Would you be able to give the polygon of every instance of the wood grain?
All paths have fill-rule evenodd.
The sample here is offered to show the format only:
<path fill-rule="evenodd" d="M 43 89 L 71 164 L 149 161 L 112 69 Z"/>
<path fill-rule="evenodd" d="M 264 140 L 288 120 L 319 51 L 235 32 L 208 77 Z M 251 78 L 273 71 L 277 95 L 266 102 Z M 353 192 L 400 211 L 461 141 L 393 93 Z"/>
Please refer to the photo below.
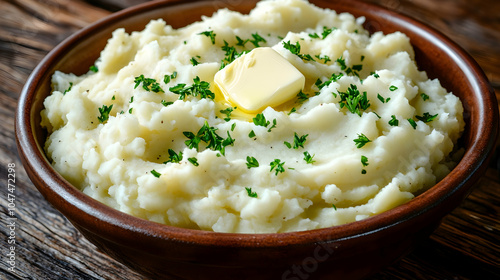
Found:
<path fill-rule="evenodd" d="M 50 206 L 30 182 L 18 158 L 15 144 L 14 123 L 14 114 L 16 103 L 23 85 L 30 73 L 41 59 L 57 44 L 72 33 L 113 12 L 144 1 L 140 0 L 107 0 L 103 1 L 93 0 L 82 1 L 76 0 L 0 0 L 0 119 L 0 175 L 0 209 L 0 246 L 2 254 L 0 258 L 0 279 L 123 279 L 134 280 L 143 278 L 99 251 L 91 244 L 59 213 Z M 499 161 L 497 153 L 487 173 L 465 202 L 444 219 L 442 224 L 426 242 L 407 256 L 373 277 L 373 279 L 500 279 L 500 190 Z M 365 0 L 416 18 L 438 29 L 460 45 L 473 56 L 484 70 L 499 97 L 500 95 L 500 0 L 446 0 L 442 1 L 424 0 Z M 7 179 L 11 162 L 15 164 L 15 201 L 14 216 L 8 215 Z M 12 272 L 8 270 L 9 237 L 11 233 L 7 221 L 15 217 L 15 245 L 16 269 Z"/>

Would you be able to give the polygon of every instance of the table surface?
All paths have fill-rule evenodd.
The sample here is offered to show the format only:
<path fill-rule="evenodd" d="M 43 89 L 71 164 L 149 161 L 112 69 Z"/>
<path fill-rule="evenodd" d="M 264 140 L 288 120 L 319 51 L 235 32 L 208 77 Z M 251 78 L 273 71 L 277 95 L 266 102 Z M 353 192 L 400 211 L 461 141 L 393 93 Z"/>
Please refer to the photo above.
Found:
<path fill-rule="evenodd" d="M 15 143 L 14 122 L 15 107 L 23 85 L 30 73 L 38 63 L 53 47 L 72 33 L 113 12 L 145 1 L 141 0 L 64 0 L 0 0 L 0 120 L 0 187 L 1 222 L 0 227 L 0 279 L 142 279 L 144 278 L 100 252 L 90 243 L 58 212 L 47 203 L 29 180 L 19 160 Z M 464 202 L 443 220 L 442 224 L 419 248 L 373 277 L 379 279 L 500 279 L 500 164 L 497 151 L 487 172 L 478 185 Z M 440 30 L 470 53 L 482 67 L 499 97 L 500 91 L 500 0 L 365 0 L 410 16 Z M 7 180 L 15 175 L 15 205 L 14 209 L 15 225 L 10 225 L 8 221 L 9 199 L 7 195 Z M 15 240 L 15 271 L 9 271 L 8 256 L 12 240 Z"/>

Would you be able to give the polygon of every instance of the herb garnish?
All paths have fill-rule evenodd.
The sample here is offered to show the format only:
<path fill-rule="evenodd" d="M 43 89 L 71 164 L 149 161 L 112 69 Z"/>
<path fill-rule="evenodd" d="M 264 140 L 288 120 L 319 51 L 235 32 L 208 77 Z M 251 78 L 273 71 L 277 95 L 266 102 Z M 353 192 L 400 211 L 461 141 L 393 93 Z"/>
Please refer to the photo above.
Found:
<path fill-rule="evenodd" d="M 389 120 L 388 124 L 391 126 L 397 126 L 399 125 L 399 121 L 400 120 L 396 119 L 395 115 L 391 115 L 391 120 Z"/>
<path fill-rule="evenodd" d="M 286 140 L 284 143 L 290 150 L 292 147 L 294 148 L 292 149 L 297 149 L 300 147 L 304 148 L 304 146 L 306 139 L 308 135 L 308 134 L 303 135 L 299 137 L 297 133 L 295 131 L 294 136 L 293 146 L 288 142 Z"/>
<path fill-rule="evenodd" d="M 229 132 L 227 132 L 228 137 L 225 139 L 216 133 L 217 128 L 210 127 L 207 121 L 205 121 L 204 125 L 200 128 L 196 135 L 191 132 L 186 131 L 182 133 L 190 140 L 186 140 L 185 143 L 188 148 L 193 148 L 198 151 L 200 141 L 207 143 L 206 148 L 218 151 L 223 155 L 225 155 L 225 147 L 233 145 L 235 140 L 230 136 Z"/>
<path fill-rule="evenodd" d="M 311 55 L 307 54 L 302 54 L 300 53 L 301 47 L 299 42 L 298 41 L 294 44 L 290 44 L 292 43 L 289 41 L 287 42 L 283 42 L 283 47 L 288 50 L 293 54 L 297 55 L 300 58 L 305 61 L 314 61 L 314 59 Z"/>
<path fill-rule="evenodd" d="M 164 163 L 165 164 L 169 162 L 174 163 L 179 163 L 183 158 L 183 154 L 184 153 L 180 152 L 177 154 L 174 150 L 170 149 L 168 149 L 169 158 L 170 159 L 162 163 Z"/>
<path fill-rule="evenodd" d="M 361 162 L 363 167 L 365 167 L 369 165 L 368 160 L 368 158 L 366 156 L 362 155 L 361 156 Z M 361 173 L 364 174 L 366 174 L 366 170 L 364 169 L 362 169 Z"/>
<path fill-rule="evenodd" d="M 409 118 L 410 119 L 407 119 L 411 126 L 415 129 L 416 129 L 417 125 L 417 124 L 413 119 Z"/>
<path fill-rule="evenodd" d="M 178 94 L 180 100 L 184 100 L 187 95 L 198 96 L 199 94 L 201 98 L 205 98 L 214 99 L 216 94 L 210 91 L 210 84 L 205 81 L 201 81 L 197 75 L 193 80 L 193 84 L 189 86 L 183 83 L 177 85 L 168 89 L 174 94 Z"/>
<path fill-rule="evenodd" d="M 390 97 L 385 99 L 384 97 L 383 97 L 379 94 L 377 94 L 377 98 L 383 103 L 387 103 L 390 99 Z"/>
<path fill-rule="evenodd" d="M 424 101 L 428 100 L 430 98 L 427 94 L 423 93 L 420 94 L 422 95 L 420 95 L 423 100 Z"/>
<path fill-rule="evenodd" d="M 69 82 L 69 87 L 63 92 L 63 96 L 64 95 L 72 89 L 73 83 L 71 82 Z"/>
<path fill-rule="evenodd" d="M 157 178 L 158 178 L 162 175 L 160 173 L 153 169 L 153 170 L 150 171 L 152 175 L 153 175 Z"/>
<path fill-rule="evenodd" d="M 163 80 L 165 84 L 167 84 L 172 80 L 170 79 L 175 79 L 177 76 L 177 72 L 175 71 L 170 75 L 164 75 L 164 80 Z"/>
<path fill-rule="evenodd" d="M 340 108 L 346 107 L 351 113 L 357 114 L 361 117 L 361 110 L 366 110 L 370 105 L 369 101 L 367 98 L 367 92 L 360 93 L 355 84 L 351 84 L 348 89 L 344 92 L 337 92 L 340 96 Z"/>
<path fill-rule="evenodd" d="M 361 148 L 371 141 L 369 138 L 362 133 L 360 133 L 359 135 L 358 133 L 358 138 L 353 140 L 357 148 Z"/>
<path fill-rule="evenodd" d="M 164 92 L 160 85 L 155 79 L 151 78 L 145 78 L 145 77 L 142 73 L 141 75 L 137 77 L 136 76 L 134 80 L 135 84 L 134 89 L 137 88 L 142 82 L 142 88 L 147 91 L 152 91 L 156 93 L 160 92 Z"/>
<path fill-rule="evenodd" d="M 258 196 L 256 192 L 252 192 L 252 189 L 247 187 L 245 187 L 246 190 L 249 197 L 257 198 Z"/>
<path fill-rule="evenodd" d="M 198 34 L 199 35 L 204 35 L 210 38 L 210 39 L 213 45 L 214 43 L 215 45 L 215 39 L 216 35 L 213 30 L 209 30 L 211 31 L 205 31 Z"/>
<path fill-rule="evenodd" d="M 248 135 L 249 138 L 252 138 L 256 136 L 255 132 L 254 132 L 252 129 Z"/>
<path fill-rule="evenodd" d="M 98 71 L 98 70 L 97 66 L 93 65 L 89 67 L 89 70 L 95 73 L 99 72 Z"/>
<path fill-rule="evenodd" d="M 399 88 L 393 85 L 392 84 L 389 88 L 390 91 L 394 91 L 398 89 Z"/>
<path fill-rule="evenodd" d="M 256 115 L 257 116 L 253 118 L 253 123 L 258 126 L 260 126 L 267 127 L 270 123 L 270 122 L 266 120 L 265 115 L 264 117 L 263 113 L 260 113 Z"/>
<path fill-rule="evenodd" d="M 108 106 L 104 105 L 100 108 L 98 108 L 98 110 L 100 114 L 101 115 L 97 117 L 100 123 L 104 123 L 109 117 L 109 115 L 113 107 L 113 105 Z"/>
<path fill-rule="evenodd" d="M 430 113 L 426 112 L 421 116 L 415 116 L 417 119 L 423 121 L 425 123 L 429 122 L 435 119 L 438 115 L 439 114 L 431 115 Z"/>
<path fill-rule="evenodd" d="M 198 59 L 202 58 L 199 56 L 195 56 L 197 57 L 192 57 L 190 60 L 191 64 L 194 66 L 198 65 L 199 63 L 200 62 L 196 59 L 198 58 Z"/>
<path fill-rule="evenodd" d="M 161 104 L 166 107 L 173 104 L 175 102 L 168 102 L 164 100 L 163 101 L 162 99 Z"/>
<path fill-rule="evenodd" d="M 315 84 L 320 90 L 324 87 L 327 86 L 333 82 L 334 82 L 338 81 L 342 76 L 343 78 L 343 74 L 341 73 L 338 74 L 332 73 L 331 77 L 326 81 L 324 82 L 320 81 L 322 80 L 318 78 L 315 83 Z"/>
<path fill-rule="evenodd" d="M 225 121 L 229 121 L 231 120 L 230 116 L 234 109 L 238 108 L 236 107 L 229 107 L 223 110 L 220 110 L 220 114 L 221 113 L 226 115 L 226 118 L 224 118 Z"/>
<path fill-rule="evenodd" d="M 307 164 L 312 164 L 316 161 L 313 160 L 314 156 L 313 154 L 312 157 L 309 153 L 309 152 L 306 151 L 302 154 L 304 154 L 304 160 L 305 160 Z"/>
<path fill-rule="evenodd" d="M 259 164 L 256 158 L 254 157 L 247 156 L 246 160 L 247 162 L 246 164 L 248 169 L 252 168 L 253 167 L 259 167 Z"/>
<path fill-rule="evenodd" d="M 188 158 L 188 161 L 194 165 L 195 166 L 199 166 L 199 164 L 196 157 L 192 157 Z"/>
<path fill-rule="evenodd" d="M 275 170 L 275 174 L 276 176 L 280 173 L 286 172 L 285 171 L 284 167 L 285 162 L 281 162 L 281 160 L 280 159 L 276 159 L 270 163 L 270 167 L 271 167 L 270 171 L 271 171 Z"/>
<path fill-rule="evenodd" d="M 249 40 L 256 48 L 259 47 L 260 47 L 259 43 L 267 43 L 267 41 L 257 33 L 253 33 L 255 34 L 252 34 L 253 40 Z"/>

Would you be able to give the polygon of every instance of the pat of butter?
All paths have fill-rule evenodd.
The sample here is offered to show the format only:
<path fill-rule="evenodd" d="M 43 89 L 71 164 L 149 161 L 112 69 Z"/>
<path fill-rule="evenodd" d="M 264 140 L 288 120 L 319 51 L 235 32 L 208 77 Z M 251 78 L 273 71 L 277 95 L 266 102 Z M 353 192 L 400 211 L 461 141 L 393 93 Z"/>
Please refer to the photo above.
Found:
<path fill-rule="evenodd" d="M 304 75 L 299 71 L 288 61 L 277 52 L 271 48 L 267 47 L 260 47 L 254 49 L 250 52 L 239 57 L 224 68 L 217 72 L 214 79 L 215 83 L 223 94 L 226 100 L 240 109 L 250 113 L 258 113 L 269 106 L 273 107 L 282 104 L 296 96 L 304 87 L 305 79 Z"/>

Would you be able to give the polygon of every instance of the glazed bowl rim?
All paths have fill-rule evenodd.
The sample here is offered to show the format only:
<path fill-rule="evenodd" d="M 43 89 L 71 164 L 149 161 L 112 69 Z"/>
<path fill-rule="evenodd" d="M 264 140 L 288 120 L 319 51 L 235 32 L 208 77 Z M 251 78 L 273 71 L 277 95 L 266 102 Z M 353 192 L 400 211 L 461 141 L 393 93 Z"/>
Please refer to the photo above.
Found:
<path fill-rule="evenodd" d="M 43 196 L 72 222 L 78 224 L 93 224 L 98 228 L 101 223 L 107 224 L 115 233 L 126 232 L 140 235 L 144 238 L 153 240 L 164 239 L 184 243 L 208 244 L 220 246 L 265 247 L 287 246 L 329 240 L 339 241 L 373 233 L 405 222 L 435 207 L 466 185 L 487 162 L 495 144 L 497 135 L 498 109 L 490 106 L 496 105 L 494 93 L 479 65 L 460 47 L 438 31 L 416 20 L 381 7 L 363 2 L 356 2 L 360 9 L 365 8 L 367 14 L 389 17 L 398 24 L 409 26 L 422 36 L 434 39 L 438 47 L 448 55 L 452 55 L 455 62 L 461 65 L 476 93 L 482 93 L 483 98 L 478 101 L 480 114 L 478 132 L 471 141 L 470 146 L 456 167 L 446 177 L 431 188 L 403 205 L 361 221 L 327 228 L 296 232 L 255 234 L 223 233 L 175 227 L 144 220 L 116 210 L 99 202 L 88 196 L 69 183 L 53 169 L 46 157 L 42 146 L 35 137 L 34 126 L 31 111 L 36 88 L 47 75 L 46 71 L 73 46 L 88 38 L 101 27 L 111 23 L 125 21 L 129 18 L 152 9 L 166 9 L 172 5 L 181 5 L 197 3 L 207 3 L 212 1 L 194 1 L 184 2 L 174 0 L 165 2 L 159 1 L 148 2 L 112 14 L 78 31 L 56 46 L 37 66 L 28 79 L 22 91 L 16 112 L 16 139 L 20 156 L 26 168 L 35 171 L 35 178 L 30 179 L 43 181 L 44 186 L 37 186 Z M 482 135 L 490 136 L 485 140 Z M 103 234 L 96 230 L 94 234 Z M 335 7 L 335 2 L 330 4 Z"/>

